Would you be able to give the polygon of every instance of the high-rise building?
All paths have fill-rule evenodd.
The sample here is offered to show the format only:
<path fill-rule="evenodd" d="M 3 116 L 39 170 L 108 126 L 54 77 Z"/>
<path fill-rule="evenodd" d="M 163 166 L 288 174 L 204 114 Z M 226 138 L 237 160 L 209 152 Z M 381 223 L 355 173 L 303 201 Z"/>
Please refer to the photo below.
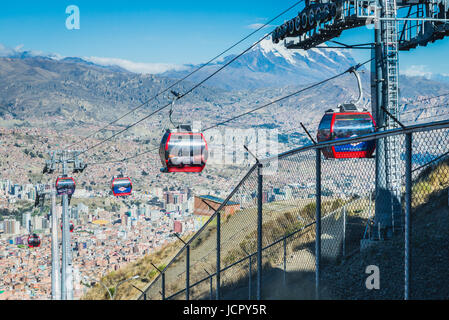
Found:
<path fill-rule="evenodd" d="M 50 227 L 49 222 L 49 220 L 45 217 L 41 217 L 41 221 L 42 229 L 48 229 Z"/>
<path fill-rule="evenodd" d="M 161 214 L 159 210 L 151 210 L 150 213 L 150 217 L 151 221 L 154 221 L 152 222 L 159 220 L 161 218 Z"/>
<path fill-rule="evenodd" d="M 10 190 L 11 184 L 10 180 L 6 180 L 8 179 L 4 180 L 0 180 L 0 190 L 5 192 L 6 193 L 10 193 Z"/>
<path fill-rule="evenodd" d="M 12 188 L 12 194 L 16 196 L 19 196 L 20 194 L 21 189 L 21 185 L 17 184 L 15 184 Z"/>
<path fill-rule="evenodd" d="M 6 234 L 19 234 L 20 232 L 20 223 L 17 221 L 13 219 L 6 219 L 8 220 L 4 220 L 5 235 Z"/>
<path fill-rule="evenodd" d="M 29 232 L 31 231 L 30 228 L 31 217 L 31 213 L 27 212 L 22 214 L 22 227 Z"/>
<path fill-rule="evenodd" d="M 88 214 L 89 212 L 89 207 L 86 205 L 82 203 L 79 203 L 77 207 L 78 213 L 80 215 L 84 214 Z"/>
<path fill-rule="evenodd" d="M 174 221 L 174 232 L 177 233 L 182 233 L 182 223 L 179 221 Z"/>
<path fill-rule="evenodd" d="M 36 215 L 32 217 L 32 225 L 34 230 L 41 230 L 42 228 L 42 217 L 41 217 L 37 215 Z"/>

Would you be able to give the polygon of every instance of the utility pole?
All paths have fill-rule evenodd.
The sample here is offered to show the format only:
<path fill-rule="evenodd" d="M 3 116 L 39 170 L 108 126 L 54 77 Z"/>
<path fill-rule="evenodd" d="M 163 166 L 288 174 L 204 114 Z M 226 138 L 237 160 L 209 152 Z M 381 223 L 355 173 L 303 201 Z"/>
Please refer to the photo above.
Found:
<path fill-rule="evenodd" d="M 36 198 L 35 206 L 39 206 L 43 207 L 46 196 L 50 195 L 51 199 L 51 206 L 50 210 L 51 220 L 51 240 L 52 270 L 51 277 L 52 291 L 51 289 L 52 296 L 52 300 L 61 300 L 60 281 L 59 256 L 58 229 L 58 216 L 56 210 L 56 192 L 53 185 L 42 185 L 38 190 Z"/>
<path fill-rule="evenodd" d="M 62 249 L 61 296 L 62 300 L 73 300 L 73 282 L 71 250 L 70 240 L 68 208 L 69 204 L 69 197 L 68 192 L 63 192 L 62 197 Z M 68 164 L 73 163 L 74 165 L 73 173 L 81 172 L 88 166 L 85 164 L 78 158 L 80 151 L 74 151 L 58 150 L 49 152 L 51 159 L 46 161 L 46 162 L 43 172 L 51 174 L 55 171 L 58 164 L 62 166 L 62 173 L 63 177 L 67 177 L 68 171 Z M 53 224 L 56 222 L 58 221 L 52 220 Z M 52 270 L 52 274 L 56 271 Z"/>
<path fill-rule="evenodd" d="M 399 75 L 398 66 L 398 54 L 397 21 L 375 19 L 375 83 L 373 87 L 375 95 L 372 104 L 373 113 L 375 117 L 377 127 L 384 130 L 397 129 L 398 125 L 390 115 L 399 120 L 398 93 L 399 95 L 398 80 Z M 401 208 L 400 204 L 401 164 L 399 149 L 400 142 L 396 136 L 377 140 L 376 151 L 376 186 L 375 225 L 379 230 L 370 234 L 379 236 L 380 240 L 389 239 L 400 222 Z M 395 0 L 377 0 L 376 18 L 396 18 L 397 9 Z"/>
<path fill-rule="evenodd" d="M 56 191 L 52 186 L 51 193 L 51 220 L 52 218 L 51 225 L 52 225 L 51 230 L 52 234 L 51 235 L 52 241 L 51 239 L 52 246 L 51 251 L 52 249 L 52 300 L 60 300 L 61 298 L 60 275 L 59 247 L 58 238 L 58 216 L 56 210 Z"/>

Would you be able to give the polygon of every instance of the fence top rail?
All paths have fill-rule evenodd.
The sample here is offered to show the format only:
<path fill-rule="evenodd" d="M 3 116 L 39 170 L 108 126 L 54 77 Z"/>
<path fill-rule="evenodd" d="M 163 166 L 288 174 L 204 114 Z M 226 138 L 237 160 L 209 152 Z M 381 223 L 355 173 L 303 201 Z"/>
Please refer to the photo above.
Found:
<path fill-rule="evenodd" d="M 237 185 L 231 192 L 219 207 L 203 226 L 192 236 L 187 243 L 187 244 L 182 247 L 178 252 L 170 261 L 166 266 L 162 272 L 163 274 L 167 270 L 174 261 L 182 254 L 186 247 L 192 243 L 198 236 L 220 212 L 222 209 L 229 201 L 234 195 L 240 187 L 248 178 L 256 168 L 258 164 L 254 164 L 248 171 L 242 179 Z M 146 292 L 151 289 L 154 283 L 158 281 L 161 276 L 161 273 L 142 291 Z M 140 298 L 143 294 L 138 297 Z"/>
<path fill-rule="evenodd" d="M 260 160 L 260 164 L 266 164 L 274 160 L 281 159 L 288 156 L 312 150 L 358 142 L 374 140 L 392 136 L 439 129 L 449 128 L 449 120 L 442 120 L 433 122 L 408 126 L 404 128 L 399 128 L 383 131 L 379 131 L 369 134 L 352 138 L 348 138 L 308 145 L 293 149 L 277 155 Z M 233 190 L 209 219 L 178 252 L 170 261 L 166 266 L 162 272 L 164 273 L 176 259 L 180 256 L 187 246 L 191 244 L 216 216 L 229 201 L 241 186 L 258 166 L 256 162 L 248 171 L 244 177 Z M 148 286 L 144 291 L 147 292 L 159 279 L 161 275 L 160 273 Z M 294 234 L 300 231 L 302 230 L 297 230 Z M 281 239 L 276 242 L 282 241 L 284 239 Z"/>
<path fill-rule="evenodd" d="M 419 124 L 405 127 L 405 129 L 399 128 L 383 131 L 379 131 L 369 134 L 352 138 L 347 138 L 312 144 L 293 149 L 274 156 L 259 160 L 262 164 L 266 164 L 274 160 L 278 160 L 291 155 L 300 153 L 305 152 L 310 150 L 319 149 L 335 146 L 348 144 L 358 142 L 374 140 L 388 137 L 393 136 L 417 132 L 447 128 L 449 128 L 449 120 L 445 120 L 441 121 L 433 122 L 423 124 Z"/>
<path fill-rule="evenodd" d="M 304 231 L 314 225 L 317 222 L 314 220 L 306 225 L 282 237 L 270 244 L 269 244 L 262 248 L 262 251 L 266 250 L 281 242 L 286 240 Z M 252 253 L 251 253 L 227 266 L 220 270 L 220 272 L 224 272 L 233 267 L 257 255 L 257 251 Z M 360 197 L 345 204 L 341 207 L 333 211 L 328 213 L 322 217 L 322 220 L 326 219 L 339 212 L 348 206 L 360 200 Z M 214 277 L 218 273 L 214 272 L 214 273 L 210 274 L 206 277 L 190 285 L 190 289 L 209 279 Z M 176 292 L 165 299 L 169 300 L 178 295 L 186 291 L 185 287 L 177 292 Z"/>

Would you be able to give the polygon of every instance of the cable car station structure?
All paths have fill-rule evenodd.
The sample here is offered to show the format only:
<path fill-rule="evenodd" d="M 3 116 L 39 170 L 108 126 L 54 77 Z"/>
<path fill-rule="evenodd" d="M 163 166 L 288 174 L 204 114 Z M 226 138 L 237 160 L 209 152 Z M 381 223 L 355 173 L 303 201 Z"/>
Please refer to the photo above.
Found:
<path fill-rule="evenodd" d="M 306 0 L 304 9 L 294 18 L 277 27 L 272 34 L 272 42 L 277 43 L 284 40 L 284 46 L 288 49 L 330 48 L 353 49 L 371 49 L 373 56 L 371 83 L 371 98 L 372 112 L 378 130 L 388 130 L 401 127 L 399 109 L 399 84 L 398 51 L 405 51 L 432 43 L 449 35 L 449 1 L 445 0 L 322 0 L 315 1 Z M 402 228 L 400 197 L 401 175 L 400 154 L 398 137 L 392 137 L 378 141 L 376 148 L 376 200 L 374 226 L 375 231 L 370 233 L 378 238 L 389 238 L 393 230 Z M 374 24 L 374 43 L 352 44 L 345 44 L 331 40 L 340 36 L 342 31 Z M 319 46 L 330 40 L 335 46 Z"/>
<path fill-rule="evenodd" d="M 54 299 L 73 300 L 73 275 L 71 251 L 70 236 L 71 230 L 68 210 L 70 198 L 75 190 L 75 180 L 68 176 L 68 165 L 73 163 L 73 173 L 81 172 L 88 166 L 79 157 L 80 151 L 57 150 L 49 152 L 50 160 L 46 160 L 43 173 L 52 174 L 56 171 L 59 165 L 62 170 L 62 176 L 58 177 L 55 184 L 55 190 L 51 191 L 52 199 L 52 284 L 52 295 Z M 59 275 L 59 256 L 56 242 L 57 236 L 57 220 L 54 208 L 55 207 L 56 193 L 62 196 L 62 247 L 61 272 Z M 56 282 L 60 281 L 60 286 Z"/>

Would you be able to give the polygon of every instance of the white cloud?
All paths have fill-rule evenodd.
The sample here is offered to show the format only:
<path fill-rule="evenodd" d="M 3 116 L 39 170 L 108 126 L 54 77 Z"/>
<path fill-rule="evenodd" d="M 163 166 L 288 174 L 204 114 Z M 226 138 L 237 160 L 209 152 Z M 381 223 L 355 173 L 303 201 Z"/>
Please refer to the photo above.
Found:
<path fill-rule="evenodd" d="M 256 23 L 252 24 L 245 26 L 250 29 L 256 30 L 264 26 L 264 24 L 260 23 Z M 267 25 L 263 28 L 274 27 L 271 25 Z"/>
<path fill-rule="evenodd" d="M 424 77 L 428 79 L 429 79 L 433 76 L 432 72 L 428 71 L 428 66 L 424 65 L 412 65 L 400 73 L 404 74 L 402 75 L 411 76 L 417 76 Z"/>
<path fill-rule="evenodd" d="M 64 57 L 58 54 L 47 54 L 42 51 L 30 50 L 26 50 L 25 51 L 23 43 L 19 45 L 14 48 L 7 47 L 1 44 L 0 45 L 0 57 L 6 57 L 23 54 L 25 52 L 30 56 L 43 56 L 48 57 L 52 59 L 59 60 L 64 58 Z"/>
<path fill-rule="evenodd" d="M 0 56 L 3 57 L 4 57 L 14 54 L 14 50 L 10 48 L 5 47 L 4 45 L 0 44 Z"/>
<path fill-rule="evenodd" d="M 147 63 L 135 62 L 128 60 L 117 58 L 90 57 L 83 57 L 84 60 L 92 62 L 99 65 L 106 66 L 118 66 L 122 68 L 131 72 L 145 74 L 158 74 L 163 73 L 167 71 L 179 71 L 187 69 L 185 66 L 181 65 L 166 63 Z"/>
<path fill-rule="evenodd" d="M 91 57 L 81 57 L 85 60 L 103 66 L 118 66 L 131 72 L 145 74 L 159 74 L 168 71 L 179 71 L 187 69 L 187 67 L 183 65 L 164 63 L 145 63 L 135 62 L 123 59 L 117 58 Z M 25 52 L 22 45 L 17 46 L 14 48 L 7 47 L 0 43 L 0 57 L 4 57 L 13 56 Z M 44 56 L 56 60 L 60 60 L 66 57 L 56 53 L 47 54 L 41 51 L 30 50 L 26 52 L 31 56 Z"/>

